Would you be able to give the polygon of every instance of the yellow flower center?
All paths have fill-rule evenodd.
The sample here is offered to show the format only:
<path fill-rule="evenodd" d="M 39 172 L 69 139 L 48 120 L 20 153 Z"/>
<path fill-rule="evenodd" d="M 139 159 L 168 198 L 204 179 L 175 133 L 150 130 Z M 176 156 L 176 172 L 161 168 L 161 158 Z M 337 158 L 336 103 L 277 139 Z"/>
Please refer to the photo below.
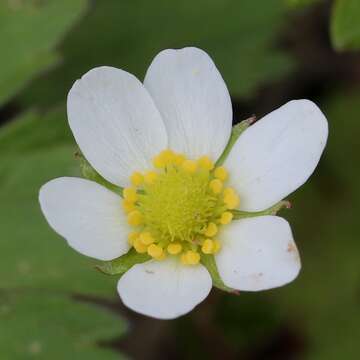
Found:
<path fill-rule="evenodd" d="M 123 190 L 123 207 L 127 215 L 128 222 L 136 231 L 129 233 L 129 243 L 140 253 L 147 253 L 156 260 L 161 260 L 169 256 L 179 256 L 182 263 L 188 265 L 197 265 L 200 260 L 200 252 L 207 254 L 215 254 L 221 249 L 221 243 L 215 238 L 219 231 L 219 227 L 231 223 L 233 216 L 231 210 L 236 208 L 239 203 L 239 198 L 234 189 L 229 187 L 224 187 L 229 175 L 224 166 L 216 167 L 209 157 L 204 156 L 197 160 L 186 159 L 184 155 L 175 153 L 170 150 L 164 150 L 153 159 L 154 169 L 145 173 L 135 172 L 131 175 L 132 186 Z"/>

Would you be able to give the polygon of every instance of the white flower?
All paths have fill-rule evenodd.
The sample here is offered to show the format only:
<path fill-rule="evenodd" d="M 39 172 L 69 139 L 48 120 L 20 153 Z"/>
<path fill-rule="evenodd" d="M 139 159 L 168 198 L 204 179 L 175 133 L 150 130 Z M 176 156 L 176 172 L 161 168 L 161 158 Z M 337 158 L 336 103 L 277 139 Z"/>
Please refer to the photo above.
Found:
<path fill-rule="evenodd" d="M 206 268 L 199 262 L 201 253 L 214 254 L 218 271 L 225 285 L 234 289 L 249 291 L 265 290 L 286 284 L 296 277 L 301 267 L 298 253 L 288 222 L 278 216 L 258 216 L 231 221 L 234 208 L 252 213 L 271 207 L 302 185 L 314 171 L 326 143 L 328 131 L 327 121 L 316 105 L 308 100 L 291 101 L 263 118 L 243 132 L 232 148 L 222 167 L 214 169 L 214 163 L 220 156 L 228 143 L 232 127 L 232 105 L 226 85 L 214 64 L 206 53 L 196 48 L 185 48 L 180 50 L 164 50 L 156 56 L 148 70 L 143 84 L 132 75 L 116 68 L 101 67 L 91 70 L 73 85 L 68 97 L 68 115 L 70 127 L 81 150 L 92 166 L 108 181 L 125 188 L 124 199 L 97 183 L 85 179 L 65 177 L 49 181 L 40 190 L 41 209 L 52 228 L 66 239 L 71 247 L 83 254 L 101 260 L 112 260 L 126 253 L 132 245 L 139 252 L 147 252 L 153 259 L 134 266 L 121 277 L 118 283 L 118 292 L 124 304 L 137 312 L 161 319 L 175 318 L 190 311 L 207 296 L 212 286 L 212 279 Z"/>

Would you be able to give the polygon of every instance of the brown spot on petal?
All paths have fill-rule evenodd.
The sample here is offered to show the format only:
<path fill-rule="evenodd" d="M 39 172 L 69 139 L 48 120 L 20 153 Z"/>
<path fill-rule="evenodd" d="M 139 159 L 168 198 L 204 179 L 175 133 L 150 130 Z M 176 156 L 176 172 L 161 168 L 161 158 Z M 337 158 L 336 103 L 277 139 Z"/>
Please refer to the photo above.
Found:
<path fill-rule="evenodd" d="M 289 243 L 288 245 L 287 252 L 292 252 L 296 251 L 296 247 L 293 243 Z"/>

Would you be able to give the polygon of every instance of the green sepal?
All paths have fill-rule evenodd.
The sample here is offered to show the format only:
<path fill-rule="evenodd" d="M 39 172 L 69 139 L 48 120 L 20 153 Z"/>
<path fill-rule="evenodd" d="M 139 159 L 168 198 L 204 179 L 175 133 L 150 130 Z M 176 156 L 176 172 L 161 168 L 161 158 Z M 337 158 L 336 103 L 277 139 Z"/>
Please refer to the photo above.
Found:
<path fill-rule="evenodd" d="M 253 116 L 233 126 L 229 141 L 228 142 L 223 152 L 219 158 L 216 162 L 216 166 L 219 166 L 223 164 L 230 152 L 232 148 L 236 141 L 239 137 L 250 125 L 256 121 L 256 118 L 257 117 Z"/>
<path fill-rule="evenodd" d="M 116 259 L 110 261 L 106 261 L 100 264 L 95 266 L 96 269 L 107 275 L 123 275 L 127 271 L 134 265 L 145 262 L 152 258 L 147 254 L 143 254 L 137 253 L 135 249 L 131 248 L 128 253 L 125 254 Z"/>
<path fill-rule="evenodd" d="M 233 219 L 235 220 L 260 216 L 271 215 L 275 215 L 282 209 L 287 208 L 285 209 L 289 209 L 291 208 L 291 204 L 288 200 L 284 200 L 279 202 L 273 206 L 265 210 L 256 212 L 249 212 L 237 210 L 231 210 L 234 216 Z"/>
<path fill-rule="evenodd" d="M 212 279 L 213 285 L 214 286 L 221 290 L 235 294 L 239 293 L 237 290 L 227 287 L 223 282 L 218 272 L 217 266 L 215 260 L 214 255 L 209 255 L 201 253 L 201 262 L 206 268 L 210 274 Z"/>
<path fill-rule="evenodd" d="M 123 187 L 117 186 L 111 183 L 102 177 L 89 163 L 85 158 L 79 150 L 76 154 L 76 156 L 80 161 L 80 166 L 81 172 L 84 178 L 96 182 L 110 190 L 122 196 L 123 191 Z"/>

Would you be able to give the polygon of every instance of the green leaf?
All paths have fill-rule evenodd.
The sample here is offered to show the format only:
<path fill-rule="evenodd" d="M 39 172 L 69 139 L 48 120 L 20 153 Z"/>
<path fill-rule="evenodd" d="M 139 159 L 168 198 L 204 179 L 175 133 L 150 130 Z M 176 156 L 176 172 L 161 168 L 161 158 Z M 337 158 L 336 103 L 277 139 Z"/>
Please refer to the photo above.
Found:
<path fill-rule="evenodd" d="M 123 358 L 120 354 L 109 348 L 98 346 L 100 342 L 108 342 L 123 335 L 127 327 L 124 321 L 117 315 L 96 306 L 78 302 L 64 295 L 35 291 L 19 291 L 0 292 L 0 359 L 7 359 L 88 359 L 116 359 Z"/>
<path fill-rule="evenodd" d="M 110 275 L 117 275 L 121 276 L 127 271 L 135 264 L 142 263 L 150 260 L 151 259 L 150 255 L 137 253 L 134 248 L 131 248 L 128 253 L 123 255 L 115 260 L 103 262 L 95 267 L 103 273 Z"/>
<path fill-rule="evenodd" d="M 334 48 L 340 51 L 345 50 L 353 50 L 360 49 L 360 2 L 357 0 L 336 0 L 333 6 L 331 20 L 331 37 Z"/>
<path fill-rule="evenodd" d="M 237 293 L 237 291 L 233 289 L 226 286 L 223 282 L 218 272 L 218 271 L 214 256 L 212 255 L 201 254 L 201 263 L 206 267 L 210 274 L 213 282 L 213 286 L 214 286 L 224 291 L 233 293 Z"/>
<path fill-rule="evenodd" d="M 40 209 L 38 201 L 38 193 L 41 186 L 51 179 L 62 176 L 80 176 L 79 166 L 74 156 L 76 148 L 72 144 L 71 135 L 67 125 L 64 107 L 43 115 L 33 112 L 25 114 L 0 130 L 0 204 L 1 234 L 0 249 L 1 257 L 0 268 L 2 288 L 23 287 L 35 287 L 98 294 L 112 294 L 116 285 L 115 280 L 109 277 L 102 276 L 93 269 L 94 261 L 78 253 L 68 246 L 67 242 L 53 231 L 47 223 Z"/>
<path fill-rule="evenodd" d="M 44 115 L 41 115 L 35 111 L 29 111 L 21 115 L 16 119 L 7 124 L 0 129 L 0 156 L 5 154 L 14 155 L 27 154 L 32 151 L 47 150 L 55 147 L 60 144 L 64 145 L 66 144 L 70 145 L 74 143 L 66 118 L 66 111 L 64 107 L 60 106 L 49 112 Z"/>
<path fill-rule="evenodd" d="M 254 116 L 253 116 L 233 126 L 230 138 L 223 152 L 220 157 L 216 162 L 216 166 L 219 166 L 223 164 L 230 152 L 236 141 L 239 137 L 252 123 L 256 121 L 256 117 Z"/>
<path fill-rule="evenodd" d="M 0 63 L 0 106 L 7 101 L 18 92 L 36 75 L 40 72 L 58 63 L 60 59 L 59 54 L 54 51 L 54 47 L 63 37 L 84 11 L 87 3 L 86 0 L 65 0 L 61 1 L 51 0 L 41 2 L 33 0 L 25 1 L 5 0 L 0 3 L 0 42 L 5 50 L 1 52 Z"/>
<path fill-rule="evenodd" d="M 279 305 L 273 302 L 266 296 L 267 292 L 241 292 L 239 296 L 222 296 L 218 304 L 215 319 L 211 321 L 216 324 L 217 329 L 221 329 L 222 334 L 231 345 L 233 347 L 239 350 L 241 354 L 248 349 L 249 353 L 254 354 L 259 348 L 263 348 L 264 344 L 269 344 L 269 337 L 274 338 L 284 324 L 286 320 L 281 314 L 281 309 L 279 309 Z M 279 357 L 267 356 L 263 355 L 258 359 L 281 359 Z M 290 359 L 290 357 L 285 357 L 285 359 Z"/>
<path fill-rule="evenodd" d="M 302 8 L 308 6 L 313 5 L 320 2 L 324 0 L 284 0 L 285 3 L 291 8 Z"/>
<path fill-rule="evenodd" d="M 256 212 L 249 212 L 237 210 L 232 210 L 233 215 L 235 220 L 240 219 L 253 217 L 271 215 L 276 215 L 280 210 L 285 209 L 283 208 L 290 209 L 292 204 L 288 201 L 284 200 L 265 210 Z"/>
<path fill-rule="evenodd" d="M 50 106 L 64 100 L 73 83 L 91 68 L 101 65 L 109 65 L 124 69 L 134 74 L 141 79 L 154 56 L 160 51 L 167 48 L 180 48 L 186 46 L 197 46 L 207 51 L 214 60 L 229 87 L 231 94 L 236 97 L 250 97 L 258 87 L 268 82 L 279 80 L 293 68 L 293 62 L 287 54 L 275 46 L 277 36 L 286 19 L 287 8 L 281 0 L 266 1 L 261 3 L 261 12 L 257 2 L 250 0 L 211 1 L 205 0 L 198 0 L 195 7 L 192 0 L 169 2 L 158 0 L 151 3 L 147 0 L 129 1 L 108 0 L 106 1 L 94 1 L 90 11 L 81 23 L 66 39 L 60 49 L 63 59 L 63 64 L 32 85 L 22 98 L 24 103 Z"/>

